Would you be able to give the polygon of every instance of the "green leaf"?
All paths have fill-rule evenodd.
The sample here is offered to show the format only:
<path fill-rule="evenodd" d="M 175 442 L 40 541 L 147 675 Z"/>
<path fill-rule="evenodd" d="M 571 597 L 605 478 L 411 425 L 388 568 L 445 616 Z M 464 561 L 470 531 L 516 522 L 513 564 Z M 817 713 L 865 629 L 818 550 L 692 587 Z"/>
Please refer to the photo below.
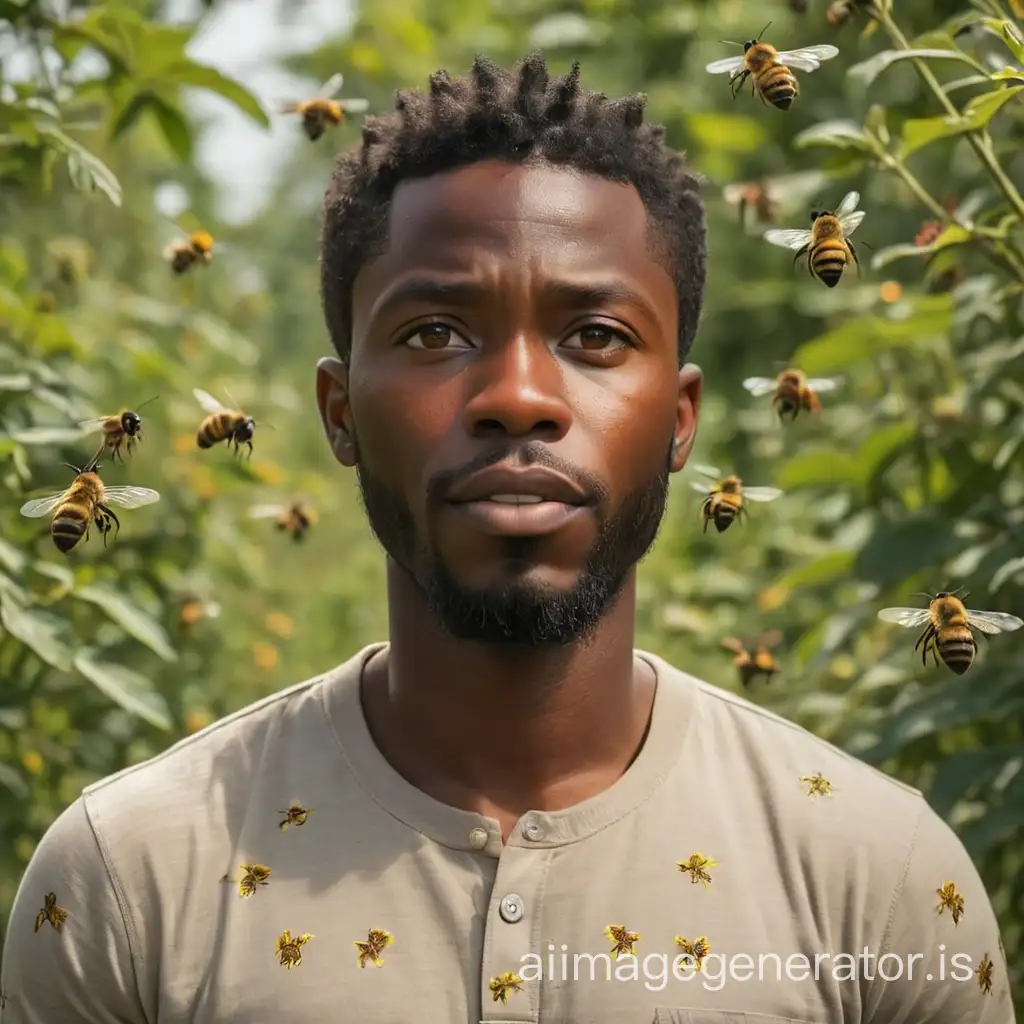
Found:
<path fill-rule="evenodd" d="M 21 392 L 30 390 L 32 386 L 32 378 L 27 374 L 0 374 L 0 392 L 13 392 L 17 391 Z"/>
<path fill-rule="evenodd" d="M 163 627 L 154 619 L 131 602 L 119 592 L 103 584 L 93 584 L 75 591 L 74 597 L 89 602 L 100 608 L 127 633 L 149 648 L 166 662 L 173 662 L 177 660 L 177 656 Z"/>
<path fill-rule="evenodd" d="M 71 651 L 63 642 L 68 628 L 62 620 L 48 613 L 26 607 L 14 598 L 9 591 L 0 591 L 0 622 L 6 631 L 31 650 L 41 660 L 60 671 L 68 671 L 71 666 Z"/>
<path fill-rule="evenodd" d="M 170 713 L 166 700 L 156 691 L 151 681 L 142 675 L 119 664 L 97 660 L 94 649 L 87 649 L 77 652 L 74 658 L 74 668 L 91 683 L 119 706 L 164 731 L 170 731 L 172 724 Z"/>
<path fill-rule="evenodd" d="M 170 148 L 182 163 L 189 163 L 193 154 L 193 139 L 190 127 L 181 111 L 162 97 L 155 95 L 151 97 L 150 108 Z"/>
<path fill-rule="evenodd" d="M 256 97 L 242 85 L 213 68 L 186 59 L 170 65 L 166 70 L 163 77 L 178 84 L 202 88 L 215 92 L 234 104 L 245 113 L 262 126 L 269 128 L 270 124 L 269 117 Z"/>
<path fill-rule="evenodd" d="M 1020 31 L 1011 21 L 986 18 L 981 22 L 988 30 L 999 37 L 1005 44 L 1018 62 L 1024 63 L 1024 40 L 1021 36 Z"/>
<path fill-rule="evenodd" d="M 945 116 L 938 116 L 924 119 L 909 119 L 903 124 L 899 149 L 900 159 L 905 159 L 913 153 L 941 139 L 953 137 L 962 134 L 971 129 L 971 124 L 961 117 Z"/>
<path fill-rule="evenodd" d="M 890 50 L 882 51 L 867 60 L 851 66 L 846 73 L 850 76 L 860 80 L 867 87 L 886 69 L 897 62 L 908 59 L 938 59 L 955 60 L 977 69 L 976 61 L 958 50 L 926 48 L 924 49 Z"/>
<path fill-rule="evenodd" d="M 147 89 L 131 96 L 130 98 L 113 117 L 110 132 L 110 140 L 115 140 L 122 136 L 136 123 L 153 96 Z"/>
<path fill-rule="evenodd" d="M 122 188 L 117 178 L 103 162 L 80 143 L 73 139 L 53 124 L 38 123 L 39 132 L 48 136 L 67 154 L 75 154 L 77 160 L 89 174 L 95 187 L 102 191 L 115 206 L 120 207 L 122 200 Z"/>
<path fill-rule="evenodd" d="M 946 818 L 961 799 L 982 787 L 986 788 L 1003 770 L 1009 761 L 1020 756 L 1020 748 L 1008 745 L 988 749 L 964 750 L 948 756 L 939 763 L 928 796 L 933 809 Z"/>
<path fill-rule="evenodd" d="M 27 562 L 27 556 L 16 547 L 0 537 L 0 563 L 12 572 L 19 573 L 23 570 Z"/>
<path fill-rule="evenodd" d="M 965 106 L 964 113 L 974 129 L 981 128 L 988 124 L 1000 109 L 1024 89 L 1024 85 L 999 89 L 973 97 Z"/>
<path fill-rule="evenodd" d="M 1024 557 L 1018 557 L 1002 565 L 996 573 L 992 577 L 989 588 L 992 593 L 997 591 L 1009 580 L 1017 576 L 1017 574 L 1024 574 Z"/>
<path fill-rule="evenodd" d="M 945 248 L 970 242 L 970 233 L 965 229 L 952 223 L 930 244 L 923 246 L 907 243 L 887 247 L 876 252 L 871 261 L 871 268 L 876 270 L 884 267 L 897 260 L 908 257 L 931 255 Z"/>
<path fill-rule="evenodd" d="M 813 561 L 790 571 L 775 581 L 775 585 L 788 590 L 809 586 L 817 586 L 840 579 L 848 579 L 853 570 L 856 552 L 842 550 L 831 552 Z"/>
<path fill-rule="evenodd" d="M 883 523 L 874 533 L 859 553 L 856 564 L 857 576 L 885 586 L 895 585 L 923 570 L 929 570 L 962 551 L 963 544 L 955 534 L 954 523 L 931 512 L 923 512 L 897 522 Z"/>
<path fill-rule="evenodd" d="M 912 441 L 918 437 L 919 429 L 916 423 L 908 421 L 894 423 L 875 429 L 860 445 L 854 459 L 854 467 L 860 483 L 867 484 L 883 469 Z"/>
<path fill-rule="evenodd" d="M 826 146 L 841 149 L 851 149 L 863 151 L 874 151 L 876 147 L 873 139 L 857 122 L 846 119 L 838 119 L 819 123 L 797 134 L 792 141 L 797 148 L 804 148 L 812 146 Z"/>
<path fill-rule="evenodd" d="M 784 491 L 796 490 L 807 487 L 822 486 L 834 486 L 853 482 L 856 478 L 854 465 L 852 459 L 831 447 L 806 450 L 788 460 L 781 466 L 777 475 L 778 485 Z"/>
<path fill-rule="evenodd" d="M 763 123 L 751 117 L 728 113 L 708 112 L 688 113 L 685 118 L 688 131 L 703 147 L 711 150 L 738 153 L 752 153 L 767 143 L 769 137 Z"/>
<path fill-rule="evenodd" d="M 0 786 L 4 787 L 16 798 L 20 800 L 26 800 L 30 798 L 31 790 L 18 772 L 7 764 L 0 763 Z M 0 15 L 2 15 L 2 8 L 0 8 Z"/>

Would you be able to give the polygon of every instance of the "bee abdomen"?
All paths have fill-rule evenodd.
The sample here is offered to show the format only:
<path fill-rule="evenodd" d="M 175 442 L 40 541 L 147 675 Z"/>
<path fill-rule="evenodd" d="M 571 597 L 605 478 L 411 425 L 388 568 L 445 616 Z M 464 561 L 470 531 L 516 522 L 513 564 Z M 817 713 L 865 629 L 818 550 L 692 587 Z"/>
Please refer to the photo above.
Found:
<path fill-rule="evenodd" d="M 54 519 L 51 525 L 51 534 L 56 546 L 61 553 L 67 553 L 77 544 L 85 533 L 87 516 L 75 506 L 64 508 Z"/>
<path fill-rule="evenodd" d="M 714 509 L 712 516 L 713 521 L 716 528 L 719 533 L 724 532 L 732 523 L 736 517 L 736 510 L 730 505 L 723 504 Z"/>
<path fill-rule="evenodd" d="M 937 644 L 939 654 L 946 665 L 955 673 L 959 675 L 964 674 L 973 662 L 975 654 L 975 645 L 973 639 L 952 639 Z"/>
<path fill-rule="evenodd" d="M 783 110 L 787 110 L 791 105 L 797 94 L 797 86 L 795 78 L 786 68 L 780 65 L 773 68 L 764 74 L 761 84 L 762 94 L 772 104 Z"/>
<path fill-rule="evenodd" d="M 223 412 L 211 416 L 200 425 L 196 438 L 197 448 L 207 449 L 224 440 L 230 433 L 233 419 L 229 413 Z"/>
<path fill-rule="evenodd" d="M 817 248 L 812 257 L 812 267 L 816 275 L 829 287 L 835 287 L 840 279 L 845 268 L 847 260 L 845 249 L 837 246 L 829 245 Z"/>

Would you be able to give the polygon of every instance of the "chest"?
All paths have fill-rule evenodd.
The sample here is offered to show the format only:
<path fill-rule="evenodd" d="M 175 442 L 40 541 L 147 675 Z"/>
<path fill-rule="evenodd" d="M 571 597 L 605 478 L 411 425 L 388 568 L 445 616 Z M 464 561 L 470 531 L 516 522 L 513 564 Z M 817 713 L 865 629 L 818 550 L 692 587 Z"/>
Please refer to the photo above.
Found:
<path fill-rule="evenodd" d="M 815 953 L 835 946 L 830 922 L 799 879 L 781 879 L 778 865 L 763 864 L 760 872 L 747 871 L 738 850 L 720 851 L 722 860 L 682 848 L 677 859 L 627 844 L 599 847 L 583 843 L 557 849 L 506 848 L 498 860 L 426 847 L 397 864 L 340 862 L 332 869 L 245 880 L 243 873 L 223 884 L 206 919 L 182 926 L 176 942 L 164 941 L 158 1024 L 247 1024 L 278 1019 L 376 1024 L 494 1022 L 747 1024 L 741 1013 L 761 1013 L 749 1023 L 849 1021 L 850 987 L 836 984 L 829 964 L 815 966 Z"/>

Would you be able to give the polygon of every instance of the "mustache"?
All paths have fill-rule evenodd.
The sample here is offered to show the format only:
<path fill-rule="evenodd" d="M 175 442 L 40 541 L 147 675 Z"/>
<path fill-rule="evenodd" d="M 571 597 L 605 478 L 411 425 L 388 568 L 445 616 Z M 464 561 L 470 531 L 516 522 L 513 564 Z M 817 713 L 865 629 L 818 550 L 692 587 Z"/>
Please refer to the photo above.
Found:
<path fill-rule="evenodd" d="M 601 503 L 608 497 L 607 487 L 598 479 L 553 454 L 547 446 L 541 442 L 534 441 L 523 444 L 509 444 L 482 452 L 463 466 L 437 472 L 427 483 L 427 498 L 432 501 L 441 501 L 452 488 L 464 479 L 498 463 L 507 461 L 524 468 L 528 466 L 542 466 L 559 473 L 575 483 L 592 498 Z"/>

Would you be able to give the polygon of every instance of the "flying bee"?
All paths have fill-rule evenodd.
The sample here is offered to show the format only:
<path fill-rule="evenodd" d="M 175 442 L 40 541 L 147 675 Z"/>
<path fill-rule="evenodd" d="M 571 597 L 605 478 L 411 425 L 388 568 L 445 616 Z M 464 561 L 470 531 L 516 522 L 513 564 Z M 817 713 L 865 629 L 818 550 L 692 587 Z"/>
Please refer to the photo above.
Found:
<path fill-rule="evenodd" d="M 722 639 L 722 647 L 735 653 L 733 663 L 737 668 L 742 685 L 747 687 L 758 674 L 765 676 L 766 682 L 770 682 L 773 676 L 782 670 L 770 650 L 782 640 L 781 630 L 770 630 L 762 635 L 757 641 L 745 642 L 732 636 Z"/>
<path fill-rule="evenodd" d="M 207 230 L 196 230 L 171 240 L 165 247 L 162 254 L 164 260 L 169 263 L 172 271 L 177 276 L 181 276 L 195 266 L 209 264 L 213 259 L 214 238 Z"/>
<path fill-rule="evenodd" d="M 737 475 L 723 476 L 719 470 L 710 466 L 693 466 L 696 471 L 714 481 L 710 486 L 697 481 L 691 481 L 691 487 L 707 496 L 701 506 L 701 515 L 704 525 L 702 532 L 706 533 L 709 522 L 713 523 L 719 533 L 723 532 L 737 519 L 746 514 L 746 501 L 769 502 L 781 496 L 782 491 L 773 487 L 745 487 Z"/>
<path fill-rule="evenodd" d="M 311 527 L 316 524 L 318 518 L 315 509 L 301 500 L 297 500 L 288 505 L 265 504 L 253 506 L 248 512 L 251 519 L 277 518 L 276 528 L 288 533 L 295 542 L 302 541 Z"/>
<path fill-rule="evenodd" d="M 343 84 L 343 75 L 337 72 L 320 87 L 318 97 L 302 101 L 290 101 L 280 105 L 279 112 L 283 114 L 297 113 L 301 116 L 303 129 L 310 140 L 315 142 L 322 136 L 329 125 L 341 126 L 346 113 L 362 113 L 369 109 L 369 101 L 361 98 L 335 99 Z"/>
<path fill-rule="evenodd" d="M 785 248 L 795 249 L 794 264 L 803 255 L 807 255 L 809 273 L 831 289 L 837 285 L 846 266 L 852 261 L 860 274 L 860 265 L 856 250 L 849 237 L 863 221 L 866 212 L 856 209 L 860 196 L 856 191 L 850 191 L 834 212 L 811 211 L 811 229 L 769 229 L 763 236 L 766 242 Z"/>
<path fill-rule="evenodd" d="M 730 183 L 723 188 L 723 197 L 728 204 L 738 206 L 740 223 L 745 227 L 748 207 L 753 209 L 759 222 L 772 223 L 775 219 L 777 205 L 766 184 L 761 181 Z"/>
<path fill-rule="evenodd" d="M 857 0 L 834 0 L 826 10 L 826 18 L 829 23 L 837 27 L 841 27 L 853 18 L 858 12 L 859 8 Z"/>
<path fill-rule="evenodd" d="M 972 627 L 984 635 L 1015 631 L 1024 625 L 1024 620 L 1007 613 L 986 611 L 968 610 L 963 602 L 970 593 L 957 596 L 958 592 L 941 591 L 935 595 L 922 595 L 930 600 L 927 608 L 899 607 L 884 608 L 877 613 L 880 620 L 911 629 L 926 625 L 913 650 L 921 648 L 922 664 L 926 664 L 927 655 L 930 650 L 937 665 L 940 660 L 955 674 L 962 675 L 971 667 L 978 650 Z"/>
<path fill-rule="evenodd" d="M 250 458 L 253 450 L 252 440 L 255 428 L 255 419 L 238 409 L 229 409 L 204 390 L 195 388 L 192 393 L 207 414 L 197 430 L 196 440 L 197 448 L 208 449 L 221 442 L 226 441 L 229 448 L 233 445 L 237 454 L 240 448 L 243 443 L 248 446 Z"/>
<path fill-rule="evenodd" d="M 137 411 L 125 410 L 117 414 L 83 421 L 78 424 L 81 429 L 92 428 L 86 431 L 90 433 L 97 429 L 102 429 L 104 435 L 102 451 L 110 450 L 113 461 L 119 458 L 124 462 L 120 450 L 123 443 L 128 454 L 132 455 L 132 448 L 135 443 L 141 443 L 142 420 Z M 151 398 L 137 407 L 138 410 L 156 399 Z"/>
<path fill-rule="evenodd" d="M 53 512 L 51 535 L 58 550 L 65 554 L 69 553 L 83 537 L 88 540 L 90 526 L 94 524 L 103 537 L 105 547 L 107 535 L 114 525 L 119 532 L 120 521 L 109 505 L 114 504 L 131 509 L 154 503 L 161 498 L 156 490 L 133 486 L 105 487 L 99 477 L 97 456 L 84 470 L 64 463 L 77 474 L 71 485 L 63 491 L 27 502 L 21 508 L 21 514 L 30 518 L 39 518 Z"/>
<path fill-rule="evenodd" d="M 756 38 L 742 43 L 726 40 L 721 42 L 743 47 L 743 55 L 717 60 L 706 65 L 706 71 L 712 74 L 730 73 L 730 87 L 734 100 L 749 76 L 752 83 L 752 95 L 755 91 L 766 105 L 771 104 L 782 110 L 788 110 L 799 92 L 798 82 L 791 68 L 810 73 L 818 69 L 822 61 L 836 57 L 839 51 L 835 46 L 824 44 L 787 51 L 777 51 L 774 47 L 759 40 L 772 22 L 768 22 Z"/>
<path fill-rule="evenodd" d="M 811 195 L 818 191 L 826 181 L 822 172 L 816 170 L 791 173 L 752 181 L 727 183 L 722 188 L 722 197 L 728 204 L 737 206 L 741 225 L 745 228 L 749 212 L 753 209 L 758 223 L 766 224 L 775 222 L 781 210 L 803 206 Z"/>
<path fill-rule="evenodd" d="M 839 386 L 841 379 L 817 378 L 807 378 L 803 372 L 797 369 L 789 368 L 782 371 L 776 378 L 754 377 L 743 380 L 743 387 L 757 397 L 773 392 L 772 405 L 782 421 L 788 416 L 794 421 L 801 409 L 814 413 L 821 412 L 821 404 L 816 393 L 834 390 Z"/>

